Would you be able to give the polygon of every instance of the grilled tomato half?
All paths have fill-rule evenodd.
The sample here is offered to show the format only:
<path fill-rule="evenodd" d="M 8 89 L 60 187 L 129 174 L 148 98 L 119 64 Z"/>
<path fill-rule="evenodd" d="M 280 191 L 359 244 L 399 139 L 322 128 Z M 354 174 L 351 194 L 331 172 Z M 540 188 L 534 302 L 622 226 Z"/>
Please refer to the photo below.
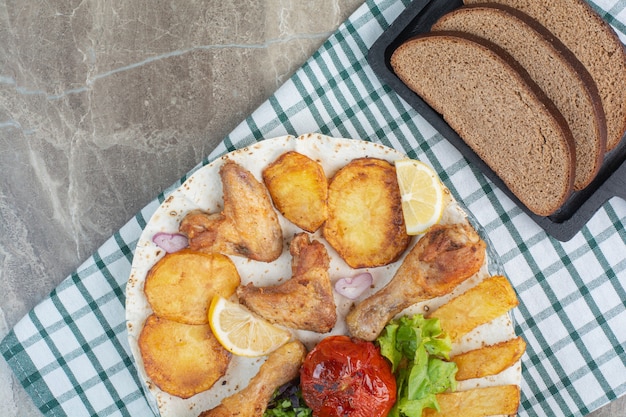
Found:
<path fill-rule="evenodd" d="M 379 349 L 373 343 L 344 336 L 331 336 L 322 340 L 307 356 L 301 370 L 300 378 L 303 398 L 316 417 L 385 417 L 396 401 L 396 382 L 389 363 L 380 353 Z"/>

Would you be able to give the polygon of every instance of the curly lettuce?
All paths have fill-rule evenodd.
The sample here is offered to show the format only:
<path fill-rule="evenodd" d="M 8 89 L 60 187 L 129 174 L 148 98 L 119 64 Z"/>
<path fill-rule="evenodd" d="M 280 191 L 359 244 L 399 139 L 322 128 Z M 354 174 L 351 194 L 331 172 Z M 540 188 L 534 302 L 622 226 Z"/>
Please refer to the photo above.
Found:
<path fill-rule="evenodd" d="M 442 329 L 438 319 L 427 319 L 418 314 L 411 317 L 405 316 L 391 321 L 385 328 L 377 340 L 382 355 L 390 361 L 397 384 L 397 399 L 396 403 L 390 412 L 388 417 L 421 417 L 424 408 L 440 409 L 435 395 L 448 390 L 454 391 L 456 387 L 455 375 L 457 371 L 456 363 L 448 361 L 451 348 L 451 341 L 449 337 Z"/>

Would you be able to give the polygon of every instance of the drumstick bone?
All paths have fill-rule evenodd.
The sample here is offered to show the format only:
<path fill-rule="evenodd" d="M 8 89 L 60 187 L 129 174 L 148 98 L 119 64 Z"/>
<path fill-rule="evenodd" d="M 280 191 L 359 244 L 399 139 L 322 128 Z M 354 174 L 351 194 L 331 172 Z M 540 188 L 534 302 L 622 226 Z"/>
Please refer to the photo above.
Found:
<path fill-rule="evenodd" d="M 392 279 L 386 286 L 357 305 L 347 314 L 346 321 L 351 335 L 369 341 L 375 340 L 387 323 L 400 312 L 413 304 L 449 293 L 459 284 L 479 271 L 484 262 L 486 244 L 469 224 L 460 223 L 448 225 L 435 225 L 420 239 L 408 254 Z"/>

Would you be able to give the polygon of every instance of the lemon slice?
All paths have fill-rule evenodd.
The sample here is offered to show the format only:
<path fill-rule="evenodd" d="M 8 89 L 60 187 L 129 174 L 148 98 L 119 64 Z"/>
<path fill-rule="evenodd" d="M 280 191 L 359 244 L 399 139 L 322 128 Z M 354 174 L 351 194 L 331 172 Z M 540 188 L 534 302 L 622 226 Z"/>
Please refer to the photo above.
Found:
<path fill-rule="evenodd" d="M 230 301 L 222 297 L 216 296 L 212 301 L 208 314 L 210 327 L 218 340 L 227 350 L 236 355 L 250 357 L 267 355 L 290 340 L 291 334 L 288 330 L 278 327 L 255 315 L 239 304 Z"/>
<path fill-rule="evenodd" d="M 423 162 L 409 159 L 403 159 L 395 162 L 396 172 L 402 200 L 402 208 L 407 232 L 410 236 L 423 233 L 440 220 L 443 212 L 444 204 L 444 197 L 443 186 L 435 171 Z"/>

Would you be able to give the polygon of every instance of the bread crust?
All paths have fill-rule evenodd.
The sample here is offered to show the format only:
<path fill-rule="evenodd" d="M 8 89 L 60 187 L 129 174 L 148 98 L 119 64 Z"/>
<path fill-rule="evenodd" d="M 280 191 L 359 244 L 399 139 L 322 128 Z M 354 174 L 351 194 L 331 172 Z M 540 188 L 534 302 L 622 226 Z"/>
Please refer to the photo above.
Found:
<path fill-rule="evenodd" d="M 399 78 L 444 117 L 446 121 L 476 153 L 505 183 L 510 190 L 529 210 L 538 215 L 545 216 L 552 214 L 562 206 L 570 195 L 573 188 L 575 161 L 574 140 L 565 120 L 553 103 L 529 76 L 527 72 L 507 53 L 496 45 L 483 39 L 461 32 L 444 31 L 421 34 L 402 44 L 392 55 L 391 64 Z M 463 106 L 453 100 L 464 100 L 458 93 L 471 92 L 473 102 Z M 469 80 L 468 66 L 477 59 L 475 74 L 479 79 Z M 478 130 L 488 127 L 502 131 L 490 136 Z M 509 87 L 496 92 L 496 79 L 502 84 L 515 89 L 512 97 Z M 488 100 L 502 101 L 512 108 L 501 108 Z M 532 160 L 524 166 L 524 156 L 533 155 L 541 160 Z M 461 56 L 467 50 L 476 56 Z M 501 138 L 505 126 L 507 138 Z M 540 118 L 545 124 L 539 125 Z"/>
<path fill-rule="evenodd" d="M 607 152 L 615 148 L 620 142 L 626 130 L 626 88 L 622 88 L 626 83 L 626 49 L 608 23 L 603 20 L 584 0 L 490 0 L 490 2 L 508 5 L 525 13 L 535 19 L 569 48 L 588 70 L 596 82 L 601 96 L 607 122 Z M 485 0 L 464 0 L 465 4 L 481 3 Z"/>
<path fill-rule="evenodd" d="M 534 19 L 522 12 L 509 6 L 493 3 L 466 5 L 442 16 L 432 27 L 432 31 L 457 30 L 478 36 L 496 44 L 506 50 L 527 72 L 553 102 L 567 121 L 575 141 L 576 162 L 574 190 L 584 189 L 596 176 L 600 168 L 606 151 L 607 132 L 604 108 L 595 81 L 585 67 L 565 45 Z"/>

